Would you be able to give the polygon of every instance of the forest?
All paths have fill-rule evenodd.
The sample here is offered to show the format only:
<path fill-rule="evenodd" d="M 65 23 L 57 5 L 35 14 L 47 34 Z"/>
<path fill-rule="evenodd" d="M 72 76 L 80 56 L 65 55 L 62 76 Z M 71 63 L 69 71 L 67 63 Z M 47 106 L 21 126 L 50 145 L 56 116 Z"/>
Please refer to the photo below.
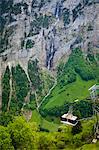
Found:
<path fill-rule="evenodd" d="M 96 148 L 95 150 L 98 150 L 99 144 L 99 143 L 95 144 L 88 144 L 92 141 L 93 135 L 93 131 L 94 121 L 92 120 L 84 121 L 81 123 L 79 122 L 77 126 L 73 127 L 69 126 L 65 126 L 63 125 L 59 126 L 58 131 L 56 132 L 40 131 L 40 129 L 35 122 L 27 122 L 24 117 L 20 116 L 12 117 L 12 115 L 10 114 L 6 114 L 5 112 L 2 117 L 3 120 L 1 120 L 1 116 L 0 118 L 0 122 L 2 121 L 2 125 L 4 125 L 5 126 L 0 126 L 0 149 L 3 150 L 9 150 L 7 149 L 14 150 L 20 150 L 24 149 L 31 150 L 35 149 L 36 150 L 51 150 L 57 149 L 61 150 L 62 149 L 67 150 L 71 150 L 75 149 L 79 150 L 84 148 L 84 150 L 88 150 L 90 147 L 90 145 L 93 149 Z"/>

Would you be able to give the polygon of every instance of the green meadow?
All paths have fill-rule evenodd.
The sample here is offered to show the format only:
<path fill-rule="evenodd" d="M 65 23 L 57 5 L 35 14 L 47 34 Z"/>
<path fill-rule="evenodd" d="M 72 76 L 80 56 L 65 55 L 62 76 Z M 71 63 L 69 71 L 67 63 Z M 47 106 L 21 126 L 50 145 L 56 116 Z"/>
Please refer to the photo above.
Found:
<path fill-rule="evenodd" d="M 57 130 L 59 126 L 60 125 L 53 122 L 48 121 L 40 115 L 40 113 L 36 110 L 35 109 L 32 113 L 32 117 L 30 121 L 31 122 L 36 122 L 38 126 L 39 125 L 41 128 L 46 129 L 50 131 L 57 131 Z"/>
<path fill-rule="evenodd" d="M 96 81 L 94 80 L 85 81 L 80 78 L 80 76 L 77 76 L 77 80 L 74 82 L 67 85 L 62 88 L 58 87 L 60 86 L 56 86 L 56 87 L 52 92 L 52 93 L 48 99 L 47 98 L 47 103 L 43 107 L 47 109 L 57 106 L 61 106 L 64 105 L 65 102 L 72 102 L 76 100 L 76 99 L 81 100 L 85 99 L 85 98 L 89 97 L 89 93 L 90 94 L 88 90 L 90 87 L 96 83 Z"/>

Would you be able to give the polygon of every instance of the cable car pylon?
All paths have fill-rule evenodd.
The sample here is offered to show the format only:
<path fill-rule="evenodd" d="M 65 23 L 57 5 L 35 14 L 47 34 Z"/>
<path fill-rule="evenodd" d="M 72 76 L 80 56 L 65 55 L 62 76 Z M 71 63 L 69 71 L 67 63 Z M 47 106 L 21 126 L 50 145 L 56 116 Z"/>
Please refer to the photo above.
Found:
<path fill-rule="evenodd" d="M 98 138 L 99 141 L 99 85 L 95 85 L 97 84 L 94 85 L 89 89 L 92 102 L 93 112 L 94 117 L 95 115 L 96 120 L 94 126 L 94 135 L 95 139 L 93 139 L 93 143 L 95 141 L 96 142 Z"/>

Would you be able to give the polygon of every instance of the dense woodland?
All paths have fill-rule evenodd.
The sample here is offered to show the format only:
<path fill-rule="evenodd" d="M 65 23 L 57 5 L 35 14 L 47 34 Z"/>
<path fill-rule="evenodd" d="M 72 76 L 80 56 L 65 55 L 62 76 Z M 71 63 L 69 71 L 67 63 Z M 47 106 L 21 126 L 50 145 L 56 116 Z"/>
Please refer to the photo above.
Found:
<path fill-rule="evenodd" d="M 57 132 L 41 132 L 39 127 L 34 123 L 26 122 L 26 121 L 23 117 L 19 116 L 15 117 L 12 118 L 11 114 L 4 114 L 2 117 L 2 119 L 4 120 L 0 120 L 0 122 L 2 121 L 2 125 L 4 125 L 5 126 L 0 126 L 0 149 L 5 150 L 9 150 L 7 149 L 14 150 L 20 150 L 24 149 L 31 150 L 35 149 L 38 150 L 43 150 L 48 149 L 46 150 L 55 149 L 70 149 L 68 150 L 76 149 L 82 146 L 82 145 L 90 143 L 93 137 L 93 129 L 94 121 L 92 120 L 82 122 L 82 124 L 81 125 L 80 121 L 76 127 L 66 126 L 60 126 Z M 97 142 L 97 150 L 98 148 L 99 144 Z M 9 121 L 9 123 L 7 123 L 7 118 Z"/>

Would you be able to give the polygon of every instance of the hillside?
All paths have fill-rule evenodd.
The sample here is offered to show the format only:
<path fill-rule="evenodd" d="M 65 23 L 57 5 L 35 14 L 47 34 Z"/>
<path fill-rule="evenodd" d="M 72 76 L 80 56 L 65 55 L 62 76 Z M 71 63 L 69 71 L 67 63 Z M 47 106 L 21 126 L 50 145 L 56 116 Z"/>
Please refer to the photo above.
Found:
<path fill-rule="evenodd" d="M 60 63 L 62 59 L 65 63 L 71 53 L 76 47 L 80 47 L 83 52 L 84 58 L 90 56 L 90 59 L 94 59 L 91 56 L 94 55 L 95 60 L 98 61 L 98 49 L 99 51 L 98 44 L 98 21 L 99 17 L 98 12 L 99 4 L 98 0 L 52 0 L 20 0 L 1 0 L 0 3 L 1 13 L 0 17 L 1 21 L 0 28 L 0 108 L 2 108 L 2 101 L 2 85 L 1 80 L 8 66 L 10 72 L 12 75 L 12 67 L 16 68 L 17 72 L 17 76 L 23 72 L 24 72 L 22 76 L 27 83 L 24 84 L 29 87 L 21 89 L 22 93 L 21 103 L 25 103 L 29 101 L 31 93 L 36 96 L 36 105 L 38 105 L 42 98 L 42 97 L 46 95 L 53 84 L 52 80 L 53 76 L 55 77 L 57 71 L 57 67 Z M 8 95 L 9 99 L 6 99 L 10 106 L 11 99 L 14 99 L 21 93 L 16 93 L 16 97 L 14 93 L 14 98 L 13 97 L 14 89 L 20 89 L 19 85 L 13 85 L 13 89 L 11 83 L 13 82 L 10 75 L 9 79 L 10 83 L 9 88 L 12 89 Z M 47 84 L 43 82 L 46 80 L 42 72 L 50 75 L 51 82 L 52 84 Z M 34 73 L 32 73 L 33 66 L 36 67 Z M 33 83 L 35 79 L 32 79 L 34 74 L 36 79 L 35 83 Z M 40 87 L 33 85 L 35 84 L 41 84 Z M 41 93 L 40 91 L 43 86 L 43 90 Z M 21 67 L 20 72 L 18 67 Z M 6 107 L 9 109 L 9 105 Z M 22 107 L 22 104 L 21 105 L 18 107 Z M 14 78 L 17 80 L 17 77 Z"/>
<path fill-rule="evenodd" d="M 11 149 L 11 150 L 18 149 L 26 149 L 30 150 L 34 149 L 39 150 L 44 149 L 42 150 L 49 149 L 47 150 L 53 149 L 58 150 L 56 149 L 77 150 L 75 149 L 80 150 L 78 149 L 88 150 L 90 147 L 96 150 L 98 150 L 99 142 L 95 143 L 97 144 L 93 144 L 91 143 L 93 136 L 93 128 L 94 122 L 93 120 L 85 121 L 82 122 L 81 129 L 79 128 L 77 129 L 76 127 L 75 129 L 72 127 L 61 126 L 58 128 L 58 132 L 50 132 L 46 131 L 41 132 L 39 128 L 35 123 L 31 123 L 27 122 L 26 121 L 23 117 L 15 117 L 7 126 L 7 127 L 0 126 L 0 149 L 4 150 Z M 78 132 L 79 133 L 72 132 L 74 131 Z M 81 130 L 78 130 L 79 129 Z M 90 143 L 92 144 L 89 144 Z"/>
<path fill-rule="evenodd" d="M 91 142 L 98 137 L 99 133 L 99 95 L 98 90 L 93 92 L 94 88 L 89 91 L 89 88 L 96 84 L 97 86 L 99 83 L 99 0 L 0 0 L 0 150 L 74 150 L 89 150 L 87 149 L 97 150 L 99 146 L 99 141 L 97 139 L 96 143 Z M 62 115 L 68 113 L 74 120 L 66 119 L 70 121 L 74 122 L 68 125 L 61 123 Z M 74 126 L 75 119 L 76 118 L 77 125 Z M 94 101 L 91 100 L 93 96 Z"/>

